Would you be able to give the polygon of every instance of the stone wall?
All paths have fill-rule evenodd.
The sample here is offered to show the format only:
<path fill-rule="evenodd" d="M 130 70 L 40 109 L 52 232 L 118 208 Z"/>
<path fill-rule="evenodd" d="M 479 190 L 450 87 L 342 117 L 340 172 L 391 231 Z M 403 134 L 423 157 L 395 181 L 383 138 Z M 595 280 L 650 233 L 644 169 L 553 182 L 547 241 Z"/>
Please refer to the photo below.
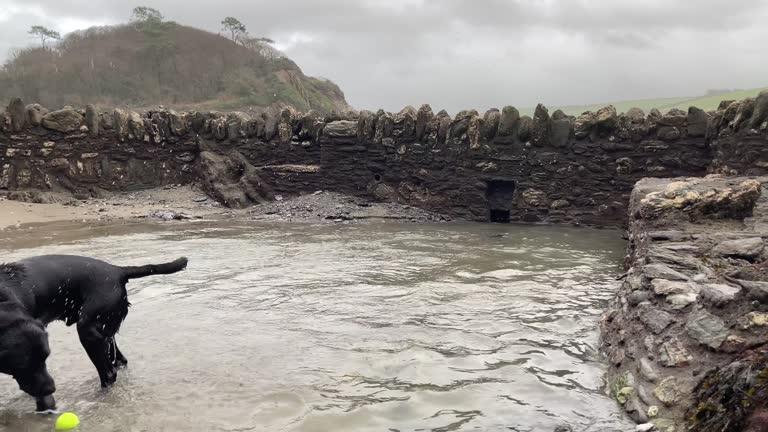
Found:
<path fill-rule="evenodd" d="M 57 188 L 83 193 L 154 186 L 172 182 L 200 182 L 218 200 L 235 207 L 269 200 L 276 195 L 293 195 L 322 189 L 405 203 L 460 218 L 479 221 L 513 221 L 616 225 L 625 220 L 631 187 L 642 177 L 702 176 L 709 172 L 750 172 L 763 170 L 761 156 L 768 138 L 765 119 L 768 92 L 753 100 L 728 103 L 710 114 L 693 107 L 687 112 L 673 110 L 663 115 L 655 109 L 647 115 L 637 108 L 620 114 L 611 106 L 573 118 L 539 105 L 533 117 L 521 116 L 513 106 L 485 112 L 463 111 L 452 118 L 444 112 L 434 113 L 428 105 L 395 113 L 360 111 L 322 117 L 318 112 L 299 113 L 290 108 L 253 117 L 240 113 L 149 111 L 142 113 L 119 110 L 100 112 L 90 105 L 84 110 L 66 109 L 50 112 L 38 105 L 26 105 L 17 99 L 10 102 L 0 131 L 0 189 Z M 744 161 L 742 155 L 758 152 L 755 161 Z"/>
<path fill-rule="evenodd" d="M 713 177 L 690 179 L 646 179 L 638 183 L 632 194 L 627 263 L 628 271 L 614 301 L 601 322 L 604 349 L 610 361 L 609 389 L 631 417 L 639 423 L 653 422 L 660 431 L 683 431 L 760 432 L 768 425 L 768 253 L 764 239 L 768 237 L 768 198 L 762 192 L 768 184 L 768 177 Z"/>

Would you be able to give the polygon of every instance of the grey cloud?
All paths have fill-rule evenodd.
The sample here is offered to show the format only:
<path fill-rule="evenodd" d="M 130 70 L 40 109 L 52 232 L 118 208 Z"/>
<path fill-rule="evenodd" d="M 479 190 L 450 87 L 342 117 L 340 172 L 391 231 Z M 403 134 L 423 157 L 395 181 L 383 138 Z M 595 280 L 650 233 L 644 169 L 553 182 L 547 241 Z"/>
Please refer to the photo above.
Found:
<path fill-rule="evenodd" d="M 252 34 L 274 38 L 307 74 L 328 77 L 340 85 L 353 105 L 360 108 L 398 110 L 408 104 L 431 103 L 435 109 L 446 108 L 453 112 L 470 107 L 481 109 L 508 104 L 528 107 L 540 101 L 553 105 L 602 102 L 621 99 L 699 94 L 708 88 L 754 87 L 767 85 L 768 58 L 761 53 L 760 46 L 768 37 L 768 3 L 760 0 L 611 0 L 285 0 L 224 0 L 203 3 L 175 0 L 141 2 L 162 11 L 168 19 L 217 32 L 222 18 L 230 14 L 244 21 Z M 93 22 L 126 22 L 134 5 L 118 1 L 0 0 L 0 11 L 8 4 L 20 9 L 37 7 L 45 11 L 45 24 L 55 28 L 62 18 L 89 20 Z M 0 23 L 0 56 L 10 47 L 29 44 L 25 30 L 39 18 L 27 14 L 18 14 Z"/>

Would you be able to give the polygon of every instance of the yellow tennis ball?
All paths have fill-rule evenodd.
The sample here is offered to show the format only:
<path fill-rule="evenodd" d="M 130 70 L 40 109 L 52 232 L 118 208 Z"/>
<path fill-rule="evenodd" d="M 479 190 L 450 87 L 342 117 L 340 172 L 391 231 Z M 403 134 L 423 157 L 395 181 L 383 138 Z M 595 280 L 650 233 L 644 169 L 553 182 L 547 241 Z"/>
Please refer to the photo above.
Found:
<path fill-rule="evenodd" d="M 58 431 L 72 430 L 78 427 L 80 423 L 80 421 L 77 415 L 69 412 L 65 412 L 58 417 L 55 424 L 55 429 Z"/>

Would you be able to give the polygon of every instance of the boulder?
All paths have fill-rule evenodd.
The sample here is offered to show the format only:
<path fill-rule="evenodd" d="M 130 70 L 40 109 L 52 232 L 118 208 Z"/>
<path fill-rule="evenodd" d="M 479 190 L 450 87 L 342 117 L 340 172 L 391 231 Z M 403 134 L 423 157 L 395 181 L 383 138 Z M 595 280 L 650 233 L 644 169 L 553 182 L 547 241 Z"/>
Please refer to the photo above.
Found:
<path fill-rule="evenodd" d="M 662 126 L 657 129 L 657 137 L 664 141 L 673 141 L 679 139 L 682 135 L 680 131 L 677 127 L 671 126 Z"/>
<path fill-rule="evenodd" d="M 128 114 L 124 111 L 120 109 L 116 108 L 113 113 L 113 122 L 114 128 L 119 138 L 123 140 L 129 135 L 128 120 Z"/>
<path fill-rule="evenodd" d="M 550 144 L 551 124 L 550 117 L 547 108 L 542 104 L 538 104 L 535 110 L 533 120 L 531 132 L 531 141 L 535 146 L 544 147 Z"/>
<path fill-rule="evenodd" d="M 428 126 L 432 120 L 434 116 L 431 106 L 427 104 L 423 104 L 418 110 L 416 116 L 416 124 L 415 128 L 416 138 L 419 141 L 423 140 L 427 132 Z M 361 117 L 362 119 L 362 112 Z"/>
<path fill-rule="evenodd" d="M 555 119 L 553 115 L 553 119 L 551 123 L 551 134 L 550 141 L 553 146 L 557 148 L 562 148 L 567 146 L 571 130 L 571 121 L 567 118 L 559 118 Z"/>
<path fill-rule="evenodd" d="M 659 334 L 675 321 L 673 316 L 666 312 L 648 305 L 639 311 L 639 318 L 642 323 L 655 334 Z"/>
<path fill-rule="evenodd" d="M 519 121 L 518 136 L 520 141 L 526 142 L 530 139 L 532 135 L 532 131 L 533 121 L 529 116 L 522 116 Z"/>
<path fill-rule="evenodd" d="M 734 279 L 735 280 L 731 280 L 736 283 L 742 287 L 745 291 L 748 299 L 764 304 L 768 304 L 768 282 L 754 281 L 750 281 Z"/>
<path fill-rule="evenodd" d="M 64 109 L 50 112 L 43 117 L 42 122 L 42 126 L 48 129 L 57 131 L 67 133 L 79 130 L 79 129 L 83 122 L 83 116 L 73 109 Z"/>
<path fill-rule="evenodd" d="M 717 256 L 743 258 L 752 260 L 759 256 L 762 252 L 764 248 L 764 243 L 761 237 L 754 237 L 752 238 L 731 240 L 722 242 L 718 244 L 712 249 L 711 254 Z"/>
<path fill-rule="evenodd" d="M 50 111 L 44 107 L 39 104 L 30 104 L 26 106 L 26 108 L 28 121 L 31 126 L 40 126 L 42 122 L 42 118 Z"/>
<path fill-rule="evenodd" d="M 356 137 L 358 132 L 358 121 L 341 120 L 339 121 L 335 121 L 327 124 L 323 130 L 323 135 L 330 138 L 347 138 Z"/>
<path fill-rule="evenodd" d="M 28 126 L 28 115 L 26 109 L 26 107 L 21 99 L 17 97 L 11 99 L 7 109 L 10 119 L 11 132 L 19 132 Z"/>
<path fill-rule="evenodd" d="M 759 129 L 763 122 L 768 121 L 768 90 L 762 90 L 755 99 L 754 107 L 751 118 L 749 123 L 749 127 L 753 129 Z"/>
<path fill-rule="evenodd" d="M 636 124 L 643 123 L 645 122 L 646 115 L 642 109 L 636 107 L 632 107 L 626 112 L 626 116 L 629 121 Z"/>
<path fill-rule="evenodd" d="M 734 300 L 741 291 L 742 289 L 722 284 L 704 284 L 699 293 L 699 299 L 704 302 L 717 306 L 722 306 Z"/>
<path fill-rule="evenodd" d="M 654 293 L 658 295 L 672 295 L 687 294 L 696 292 L 697 290 L 695 285 L 684 280 L 670 280 L 659 278 L 651 280 L 651 283 Z M 675 277 L 685 277 L 685 276 L 677 272 L 674 272 Z"/>
<path fill-rule="evenodd" d="M 520 116 L 519 112 L 515 107 L 509 106 L 505 106 L 501 112 L 497 134 L 500 137 L 510 136 L 517 137 L 520 124 Z"/>
<path fill-rule="evenodd" d="M 90 136 L 95 137 L 99 136 L 99 132 L 100 122 L 98 114 L 94 105 L 89 104 L 86 106 L 85 117 L 85 126 L 88 128 Z"/>
<path fill-rule="evenodd" d="M 498 109 L 493 108 L 489 110 L 485 113 L 481 127 L 481 136 L 485 141 L 489 142 L 493 140 L 497 134 L 500 122 L 501 115 Z"/>
<path fill-rule="evenodd" d="M 616 109 L 613 105 L 609 105 L 599 109 L 595 114 L 595 122 L 597 127 L 605 131 L 611 131 L 615 129 L 618 123 L 617 121 L 618 119 Z"/>
<path fill-rule="evenodd" d="M 656 372 L 652 361 L 651 361 L 646 358 L 641 358 L 638 363 L 638 370 L 641 376 L 650 382 L 656 382 L 659 377 L 657 372 Z"/>
<path fill-rule="evenodd" d="M 704 345 L 706 345 L 713 349 L 719 348 L 728 336 L 728 330 L 723 320 L 702 308 L 691 313 L 686 324 L 686 329 L 689 336 Z"/>
<path fill-rule="evenodd" d="M 128 113 L 128 126 L 129 134 L 133 135 L 135 139 L 140 140 L 144 140 L 146 136 L 146 129 L 142 118 L 138 112 L 132 111 Z"/>
<path fill-rule="evenodd" d="M 706 134 L 708 123 L 710 119 L 710 115 L 700 108 L 694 107 L 690 107 L 687 116 L 687 135 L 693 137 L 704 137 Z"/>
<path fill-rule="evenodd" d="M 177 136 L 181 136 L 187 133 L 187 123 L 185 114 L 180 114 L 171 108 L 169 111 L 168 109 L 169 125 L 171 133 Z"/>
<path fill-rule="evenodd" d="M 591 132 L 596 123 L 596 117 L 594 113 L 587 111 L 576 118 L 574 124 L 574 134 L 576 138 L 581 139 L 585 138 L 590 135 Z"/>

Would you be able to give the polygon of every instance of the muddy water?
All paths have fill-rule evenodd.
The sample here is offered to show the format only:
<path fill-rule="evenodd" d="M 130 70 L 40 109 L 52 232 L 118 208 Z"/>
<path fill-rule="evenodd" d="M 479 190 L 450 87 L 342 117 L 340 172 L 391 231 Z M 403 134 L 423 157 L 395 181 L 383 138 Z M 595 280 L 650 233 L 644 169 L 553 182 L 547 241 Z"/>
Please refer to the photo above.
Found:
<path fill-rule="evenodd" d="M 613 289 L 625 245 L 616 231 L 499 225 L 365 225 L 349 226 L 185 224 L 163 231 L 121 227 L 119 231 L 99 230 L 100 236 L 2 252 L 4 261 L 44 253 L 86 254 L 124 265 L 160 261 L 183 255 L 190 257 L 190 269 L 177 275 L 141 279 L 128 284 L 133 307 L 117 340 L 130 363 L 112 390 L 100 390 L 96 373 L 79 344 L 74 330 L 56 322 L 49 327 L 53 352 L 48 364 L 57 382 L 59 407 L 80 414 L 83 431 L 350 431 L 475 430 L 552 431 L 557 424 L 570 423 L 576 431 L 632 430 L 615 404 L 601 393 L 604 366 L 597 354 L 597 320 Z M 19 392 L 11 378 L 0 376 L 0 429 L 16 431 L 51 431 L 53 418 L 30 414 L 34 402 Z"/>

